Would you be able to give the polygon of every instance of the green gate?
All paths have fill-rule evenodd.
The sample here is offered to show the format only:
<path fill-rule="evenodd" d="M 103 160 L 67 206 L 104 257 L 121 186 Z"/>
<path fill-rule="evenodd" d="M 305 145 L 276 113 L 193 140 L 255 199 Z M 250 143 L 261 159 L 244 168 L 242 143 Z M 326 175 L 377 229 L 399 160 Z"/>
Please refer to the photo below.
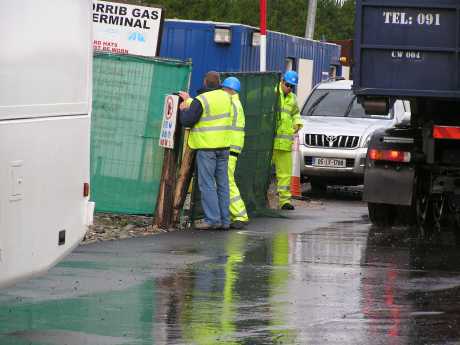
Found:
<path fill-rule="evenodd" d="M 100 54 L 94 57 L 93 72 L 93 100 L 91 138 L 91 199 L 96 202 L 96 211 L 137 214 L 152 214 L 155 207 L 161 175 L 163 159 L 163 149 L 158 146 L 160 129 L 162 122 L 164 98 L 166 94 L 188 89 L 191 65 L 177 61 L 126 56 Z"/>

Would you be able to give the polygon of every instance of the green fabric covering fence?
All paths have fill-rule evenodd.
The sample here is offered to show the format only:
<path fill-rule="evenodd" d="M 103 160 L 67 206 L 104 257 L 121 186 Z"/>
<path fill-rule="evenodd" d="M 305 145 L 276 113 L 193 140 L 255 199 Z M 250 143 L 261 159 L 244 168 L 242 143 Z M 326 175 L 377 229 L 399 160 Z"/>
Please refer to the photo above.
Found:
<path fill-rule="evenodd" d="M 163 149 L 158 146 L 159 137 L 162 121 L 164 98 L 166 94 L 188 89 L 191 65 L 177 61 L 101 54 L 94 57 L 93 72 L 93 102 L 91 136 L 91 199 L 96 202 L 96 211 L 137 214 L 153 214 L 160 183 L 163 159 Z"/>
<path fill-rule="evenodd" d="M 240 98 L 245 112 L 245 146 L 238 159 L 236 174 L 236 182 L 250 215 L 270 215 L 267 206 L 267 192 L 270 182 L 272 153 L 277 114 L 278 96 L 275 90 L 280 80 L 280 74 L 273 72 L 265 73 L 221 73 L 221 81 L 230 76 L 235 76 L 240 80 L 241 84 Z M 197 182 L 195 183 L 194 190 L 192 215 L 195 220 L 203 217 Z"/>

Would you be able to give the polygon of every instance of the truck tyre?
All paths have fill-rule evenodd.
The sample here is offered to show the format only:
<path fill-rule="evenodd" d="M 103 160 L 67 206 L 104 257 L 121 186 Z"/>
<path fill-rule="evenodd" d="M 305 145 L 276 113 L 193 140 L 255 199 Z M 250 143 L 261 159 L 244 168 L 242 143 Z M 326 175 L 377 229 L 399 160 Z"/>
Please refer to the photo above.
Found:
<path fill-rule="evenodd" d="M 396 207 L 397 211 L 397 215 L 398 225 L 413 227 L 417 225 L 417 218 L 415 206 L 398 206 Z"/>
<path fill-rule="evenodd" d="M 368 208 L 369 218 L 373 225 L 380 227 L 391 227 L 394 223 L 396 215 L 395 213 L 395 209 L 393 205 L 373 203 L 368 203 Z"/>
<path fill-rule="evenodd" d="M 457 246 L 460 246 L 460 196 L 452 195 L 454 196 L 450 196 L 448 203 L 448 224 L 449 228 L 453 233 L 455 240 Z"/>
<path fill-rule="evenodd" d="M 418 236 L 421 241 L 428 242 L 432 242 L 435 235 L 437 235 L 440 229 L 439 229 L 441 214 L 437 217 L 434 216 L 438 213 L 438 203 L 436 199 L 433 195 L 419 193 L 417 196 L 416 204 L 417 220 Z"/>

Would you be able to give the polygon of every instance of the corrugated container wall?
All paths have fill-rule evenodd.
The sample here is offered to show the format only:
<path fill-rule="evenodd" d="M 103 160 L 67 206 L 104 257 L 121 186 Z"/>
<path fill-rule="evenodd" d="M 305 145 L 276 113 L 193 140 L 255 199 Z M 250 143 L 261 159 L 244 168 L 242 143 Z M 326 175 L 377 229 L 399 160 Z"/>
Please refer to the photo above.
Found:
<path fill-rule="evenodd" d="M 202 80 L 205 73 L 210 70 L 215 70 L 221 72 L 252 72 L 259 71 L 260 47 L 252 45 L 253 35 L 258 29 L 244 25 L 236 24 L 176 20 L 165 20 L 161 44 L 160 56 L 185 60 L 192 60 L 192 75 L 190 89 L 193 96 L 202 85 Z M 283 72 L 286 68 L 288 61 L 292 61 L 292 68 L 296 70 L 299 68 L 299 60 L 304 59 L 313 60 L 312 86 L 321 81 L 324 74 L 329 73 L 331 66 L 339 66 L 340 46 L 333 44 L 309 40 L 294 36 L 270 31 L 267 38 L 267 70 L 272 71 Z M 219 44 L 214 42 L 214 33 L 215 27 L 230 27 L 232 36 L 230 44 Z"/>

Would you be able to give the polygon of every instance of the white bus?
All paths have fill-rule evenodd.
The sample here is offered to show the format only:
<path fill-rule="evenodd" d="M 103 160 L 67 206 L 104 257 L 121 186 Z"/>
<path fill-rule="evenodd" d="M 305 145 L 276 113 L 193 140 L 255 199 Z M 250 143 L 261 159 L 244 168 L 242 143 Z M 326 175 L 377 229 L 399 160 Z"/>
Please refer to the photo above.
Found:
<path fill-rule="evenodd" d="M 0 0 L 0 27 L 2 47 L 0 54 L 0 287 L 10 285 L 22 280 L 45 272 L 78 245 L 83 238 L 92 219 L 93 204 L 89 202 L 89 165 L 92 62 L 92 41 L 91 0 Z"/>

